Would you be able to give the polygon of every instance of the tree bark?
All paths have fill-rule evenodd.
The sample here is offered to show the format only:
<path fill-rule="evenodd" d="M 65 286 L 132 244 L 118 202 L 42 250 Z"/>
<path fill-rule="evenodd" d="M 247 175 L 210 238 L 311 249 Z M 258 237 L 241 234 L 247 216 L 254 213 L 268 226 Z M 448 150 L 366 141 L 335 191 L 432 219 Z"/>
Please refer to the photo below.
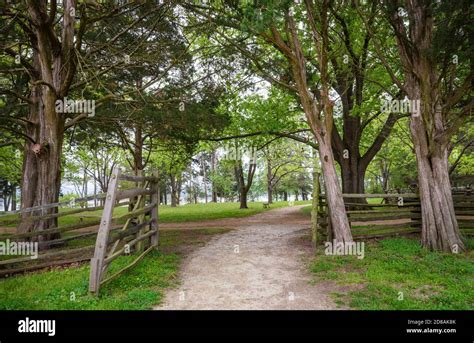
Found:
<path fill-rule="evenodd" d="M 404 18 L 401 18 L 391 2 L 387 2 L 389 13 L 388 17 L 396 35 L 398 49 L 405 76 L 405 85 L 392 74 L 392 79 L 405 90 L 410 100 L 419 102 L 419 106 L 411 109 L 410 130 L 417 160 L 418 178 L 422 216 L 422 245 L 431 250 L 438 250 L 457 253 L 465 250 L 455 214 L 450 182 L 449 178 L 448 147 L 452 135 L 463 122 L 463 108 L 458 112 L 453 109 L 454 103 L 459 102 L 464 91 L 462 87 L 447 91 L 448 94 L 441 94 L 442 90 L 437 62 L 431 53 L 434 45 L 433 36 L 434 19 L 433 10 L 430 3 L 422 0 L 414 0 L 406 3 L 406 8 L 409 25 L 409 31 Z M 472 71 L 470 75 L 463 84 L 468 90 L 472 80 Z"/>
<path fill-rule="evenodd" d="M 238 186 L 239 192 L 240 209 L 248 209 L 247 200 L 248 193 L 252 184 L 255 171 L 256 171 L 256 164 L 251 162 L 250 160 L 249 165 L 247 177 L 247 182 L 245 179 L 243 171 L 243 166 L 241 160 L 237 160 L 234 167 L 235 174 Z"/>
<path fill-rule="evenodd" d="M 211 172 L 214 179 L 216 167 L 216 153 L 214 149 L 211 154 Z M 217 203 L 217 193 L 215 183 L 213 179 L 211 184 L 212 190 L 212 202 Z"/>
<path fill-rule="evenodd" d="M 25 208 L 58 202 L 59 198 L 61 174 L 61 159 L 64 131 L 64 121 L 60 114 L 56 113 L 55 106 L 56 97 L 53 91 L 47 86 L 36 86 L 32 93 L 29 120 L 35 124 L 29 125 L 28 135 L 34 139 L 35 143 L 29 141 L 25 142 L 22 178 L 22 185 L 21 208 Z M 17 229 L 18 234 L 35 231 L 41 231 L 57 225 L 57 217 L 41 221 L 20 223 Z M 32 216 L 51 214 L 57 212 L 57 208 L 32 212 L 22 214 L 22 219 Z M 36 240 L 41 241 L 58 238 L 60 234 L 39 235 Z"/>
<path fill-rule="evenodd" d="M 74 49 L 74 30 L 75 18 L 70 10 L 76 7 L 76 0 L 65 0 L 63 3 L 64 13 L 61 30 L 61 42 L 58 38 L 54 28 L 56 18 L 48 18 L 47 2 L 28 1 L 28 15 L 31 19 L 31 38 L 33 49 L 33 66 L 34 72 L 31 76 L 33 85 L 29 96 L 30 102 L 26 135 L 31 138 L 26 141 L 24 148 L 24 161 L 21 184 L 22 190 L 21 207 L 25 208 L 58 202 L 60 190 L 61 172 L 61 158 L 65 127 L 65 117 L 56 111 L 56 99 L 63 99 L 67 95 L 76 70 L 76 59 Z M 44 230 L 57 225 L 57 217 L 39 222 L 22 222 L 17 229 L 18 233 Z M 32 215 L 49 214 L 57 212 L 57 208 L 32 212 L 23 214 L 22 218 L 28 217 Z M 59 234 L 37 236 L 38 241 L 57 238 Z"/>
<path fill-rule="evenodd" d="M 272 204 L 273 202 L 273 186 L 272 182 L 273 178 L 271 161 L 270 158 L 267 158 L 267 200 L 268 204 Z"/>
<path fill-rule="evenodd" d="M 422 237 L 421 241 L 423 246 L 431 250 L 439 250 L 449 252 L 460 252 L 466 250 L 461 237 L 455 213 L 449 176 L 448 155 L 448 149 L 447 144 L 435 144 L 434 149 L 430 152 L 429 140 L 435 141 L 436 131 L 430 134 L 426 129 L 422 119 L 419 117 L 412 117 L 410 125 L 412 137 L 414 144 L 418 170 L 418 177 L 420 198 L 422 213 Z"/>

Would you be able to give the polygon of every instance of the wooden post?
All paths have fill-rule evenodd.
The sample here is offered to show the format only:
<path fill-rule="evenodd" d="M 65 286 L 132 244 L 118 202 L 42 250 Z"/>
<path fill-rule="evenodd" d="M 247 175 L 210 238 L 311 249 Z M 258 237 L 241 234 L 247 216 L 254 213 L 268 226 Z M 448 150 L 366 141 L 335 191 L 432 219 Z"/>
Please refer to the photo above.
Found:
<path fill-rule="evenodd" d="M 118 179 L 120 174 L 120 169 L 116 166 L 113 170 L 109 183 L 103 212 L 95 246 L 94 256 L 91 260 L 89 287 L 89 291 L 98 294 L 102 274 L 103 264 L 106 253 L 109 234 L 112 222 L 112 219 L 118 183 Z"/>
<path fill-rule="evenodd" d="M 319 173 L 315 171 L 313 174 L 313 188 L 312 203 L 311 216 L 312 238 L 312 242 L 315 254 L 316 253 L 317 241 L 317 235 L 319 230 L 318 219 L 318 211 L 320 199 L 319 198 Z"/>
<path fill-rule="evenodd" d="M 158 179 L 152 184 L 152 189 L 156 190 L 151 196 L 151 204 L 156 203 L 156 208 L 151 209 L 151 220 L 150 229 L 157 232 L 151 236 L 151 246 L 158 250 L 159 234 L 159 225 L 158 221 L 159 217 L 159 207 L 160 195 L 159 178 L 159 174 L 157 170 L 154 170 L 152 175 Z"/>
<path fill-rule="evenodd" d="M 137 202 L 137 209 L 142 208 L 145 204 L 145 197 L 143 196 L 139 198 L 135 198 Z M 141 241 L 137 243 L 136 247 L 136 251 L 139 252 L 143 252 L 144 250 L 144 241 Z M 144 214 L 137 216 L 137 220 L 136 224 L 138 225 L 142 224 L 145 220 L 145 216 Z M 138 183 L 137 181 L 136 187 L 139 188 L 145 188 L 146 186 L 146 182 L 144 182 Z M 136 236 L 137 238 L 144 234 L 146 229 L 142 229 L 137 232 Z M 137 176 L 141 176 L 143 175 L 143 171 L 141 170 L 137 170 Z"/>

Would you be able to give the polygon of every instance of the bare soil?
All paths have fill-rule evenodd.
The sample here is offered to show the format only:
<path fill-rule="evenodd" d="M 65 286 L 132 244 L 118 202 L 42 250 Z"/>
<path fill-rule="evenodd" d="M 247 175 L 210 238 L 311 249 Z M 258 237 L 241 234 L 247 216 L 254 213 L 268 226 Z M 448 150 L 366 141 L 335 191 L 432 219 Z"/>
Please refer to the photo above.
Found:
<path fill-rule="evenodd" d="M 302 238 L 308 235 L 309 219 L 300 212 L 302 205 L 272 210 L 251 217 L 216 221 L 208 222 L 203 225 L 227 227 L 236 225 L 233 231 L 215 237 L 205 246 L 194 251 L 186 257 L 180 272 L 181 285 L 167 292 L 164 303 L 155 309 L 160 310 L 196 310 L 220 310 L 224 309 L 259 310 L 275 309 L 280 310 L 305 309 L 309 310 L 336 309 L 336 306 L 330 296 L 330 292 L 334 290 L 330 284 L 309 284 L 312 278 L 306 264 L 312 252 L 308 245 L 309 241 Z M 185 227 L 190 228 L 188 222 Z"/>

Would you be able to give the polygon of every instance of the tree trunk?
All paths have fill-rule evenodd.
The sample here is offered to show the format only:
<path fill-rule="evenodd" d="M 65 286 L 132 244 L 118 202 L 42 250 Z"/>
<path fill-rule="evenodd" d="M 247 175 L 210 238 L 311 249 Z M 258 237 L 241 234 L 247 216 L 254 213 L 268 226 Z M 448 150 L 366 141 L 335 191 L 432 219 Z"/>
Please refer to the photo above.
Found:
<path fill-rule="evenodd" d="M 427 135 L 422 119 L 419 117 L 411 117 L 410 127 L 414 144 L 418 170 L 418 177 L 420 198 L 422 214 L 422 245 L 431 250 L 439 250 L 449 252 L 460 252 L 466 250 L 461 237 L 455 213 L 449 177 L 448 154 L 448 150 L 447 145 L 437 144 L 431 154 L 429 153 Z M 429 138 L 434 140 L 433 135 Z"/>
<path fill-rule="evenodd" d="M 417 162 L 418 178 L 422 217 L 422 245 L 431 250 L 438 250 L 457 253 L 465 249 L 460 233 L 455 213 L 449 177 L 448 158 L 448 147 L 453 133 L 463 122 L 462 114 L 458 116 L 454 106 L 462 99 L 455 94 L 462 94 L 464 89 L 448 90 L 446 94 L 444 89 L 441 85 L 438 70 L 443 70 L 444 66 L 440 66 L 432 54 L 427 52 L 434 50 L 434 21 L 432 3 L 420 0 L 414 0 L 406 3 L 405 9 L 408 17 L 408 23 L 401 19 L 396 9 L 390 7 L 391 3 L 387 3 L 389 7 L 389 19 L 396 35 L 398 51 L 403 68 L 405 79 L 403 84 L 392 75 L 392 79 L 406 92 L 410 100 L 420 102 L 411 109 L 410 128 Z M 464 82 L 467 90 L 472 84 L 472 79 L 467 78 Z"/>
<path fill-rule="evenodd" d="M 272 175 L 272 171 L 271 160 L 269 159 L 267 159 L 267 202 L 270 204 L 272 204 L 273 200 L 273 194 Z"/>
<path fill-rule="evenodd" d="M 22 188 L 21 209 L 58 202 L 60 190 L 61 172 L 61 158 L 65 127 L 65 115 L 56 111 L 56 99 L 64 100 L 68 93 L 76 70 L 76 54 L 74 37 L 75 17 L 71 14 L 77 3 L 73 0 L 64 0 L 62 6 L 65 14 L 61 24 L 61 40 L 59 40 L 55 28 L 56 22 L 47 16 L 47 2 L 28 1 L 27 10 L 32 24 L 29 29 L 32 43 L 33 65 L 34 73 L 30 73 L 33 81 L 29 97 L 28 121 L 25 134 L 29 137 L 24 146 L 24 161 L 21 184 Z M 18 234 L 33 231 L 42 231 L 51 227 L 57 226 L 57 217 L 39 222 L 22 222 L 17 229 Z M 22 215 L 22 219 L 29 216 L 56 213 L 58 208 L 26 213 Z M 58 238 L 59 234 L 36 236 L 39 241 Z"/>
<path fill-rule="evenodd" d="M 216 154 L 214 150 L 213 150 L 211 154 L 211 170 L 213 178 L 211 186 L 212 188 L 212 202 L 217 203 L 217 193 L 215 184 L 214 179 L 216 167 Z"/>
<path fill-rule="evenodd" d="M 253 181 L 254 174 L 256 170 L 256 164 L 249 162 L 249 168 L 246 182 L 244 177 L 242 161 L 238 160 L 235 164 L 234 169 L 239 191 L 240 209 L 248 209 L 247 202 L 247 196 Z"/>
<path fill-rule="evenodd" d="M 248 194 L 246 190 L 242 190 L 240 194 L 239 200 L 240 202 L 240 209 L 248 209 L 247 200 L 247 196 Z"/>
<path fill-rule="evenodd" d="M 56 113 L 55 106 L 56 96 L 48 86 L 37 86 L 32 92 L 29 119 L 34 124 L 28 125 L 28 135 L 34 139 L 35 143 L 27 141 L 24 148 L 24 158 L 22 178 L 22 186 L 21 209 L 58 202 L 59 198 L 61 174 L 60 168 L 64 131 L 64 121 L 60 114 Z M 39 222 L 21 222 L 17 229 L 18 234 L 35 231 L 41 231 L 57 225 L 57 217 Z M 43 215 L 57 213 L 57 208 L 32 212 L 22 214 L 22 219 L 35 215 Z M 60 234 L 38 235 L 37 241 L 41 241 L 58 238 Z"/>
<path fill-rule="evenodd" d="M 319 154 L 321 162 L 322 172 L 326 188 L 326 197 L 328 205 L 330 209 L 330 218 L 332 226 L 333 234 L 334 239 L 339 242 L 352 242 L 352 236 L 349 222 L 348 220 L 336 171 L 332 151 L 331 144 L 326 135 L 318 139 L 319 147 Z"/>
<path fill-rule="evenodd" d="M 178 197 L 177 192 L 178 194 L 178 188 L 177 184 L 176 175 L 172 174 L 170 174 L 170 178 L 171 194 L 171 207 L 176 207 L 178 203 Z"/>
<path fill-rule="evenodd" d="M 201 155 L 202 168 L 203 172 L 203 180 L 204 192 L 205 202 L 207 205 L 208 201 L 208 197 L 207 184 L 207 177 L 206 166 L 204 160 L 204 155 Z"/>
<path fill-rule="evenodd" d="M 16 189 L 17 191 L 16 185 L 12 185 L 11 205 L 12 212 L 13 211 L 15 211 L 17 207 L 17 202 Z"/>

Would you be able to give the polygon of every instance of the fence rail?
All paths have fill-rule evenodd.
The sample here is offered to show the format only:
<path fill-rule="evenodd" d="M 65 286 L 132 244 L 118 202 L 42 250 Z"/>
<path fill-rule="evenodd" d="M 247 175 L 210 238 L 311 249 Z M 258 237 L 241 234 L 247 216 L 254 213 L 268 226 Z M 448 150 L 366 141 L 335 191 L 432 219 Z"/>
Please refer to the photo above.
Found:
<path fill-rule="evenodd" d="M 96 267 L 91 266 L 91 291 L 98 292 L 100 285 L 108 281 L 104 276 L 110 263 L 124 253 L 128 253 L 129 249 L 122 248 L 127 245 L 131 252 L 140 253 L 139 260 L 144 252 L 149 252 L 158 245 L 158 232 L 159 180 L 157 171 L 150 176 L 132 175 L 125 175 L 115 168 L 106 193 L 79 198 L 72 201 L 63 201 L 0 214 L 0 226 L 8 226 L 25 222 L 37 224 L 47 220 L 53 220 L 57 223 L 45 230 L 0 235 L 0 243 L 8 243 L 35 244 L 39 251 L 37 258 L 33 259 L 29 256 L 22 256 L 5 259 L 0 258 L 0 278 L 14 274 L 64 264 L 93 260 Z M 103 205 L 59 210 L 62 205 L 79 205 L 95 199 L 103 201 Z M 113 216 L 114 210 L 128 205 L 127 213 Z M 102 214 L 94 215 L 94 212 L 102 210 Z M 134 184 L 132 188 L 122 188 L 121 186 L 130 187 L 130 183 Z M 67 216 L 68 222 L 60 221 Z M 95 269 L 99 263 L 101 269 Z M 69 222 L 76 218 L 77 222 Z"/>
<path fill-rule="evenodd" d="M 407 235 L 421 232 L 421 210 L 419 196 L 413 193 L 395 193 L 393 194 L 343 194 L 344 201 L 354 239 L 380 238 L 392 236 Z M 462 234 L 466 236 L 470 236 L 474 235 L 474 194 L 469 191 L 464 193 L 456 192 L 453 196 L 454 205 L 456 217 Z M 331 224 L 329 221 L 328 211 L 325 194 L 320 194 L 316 202 L 318 204 L 317 219 L 317 226 L 316 230 L 320 236 L 331 239 Z M 368 202 L 354 202 L 353 199 L 373 199 L 376 198 L 386 200 L 380 203 Z"/>

